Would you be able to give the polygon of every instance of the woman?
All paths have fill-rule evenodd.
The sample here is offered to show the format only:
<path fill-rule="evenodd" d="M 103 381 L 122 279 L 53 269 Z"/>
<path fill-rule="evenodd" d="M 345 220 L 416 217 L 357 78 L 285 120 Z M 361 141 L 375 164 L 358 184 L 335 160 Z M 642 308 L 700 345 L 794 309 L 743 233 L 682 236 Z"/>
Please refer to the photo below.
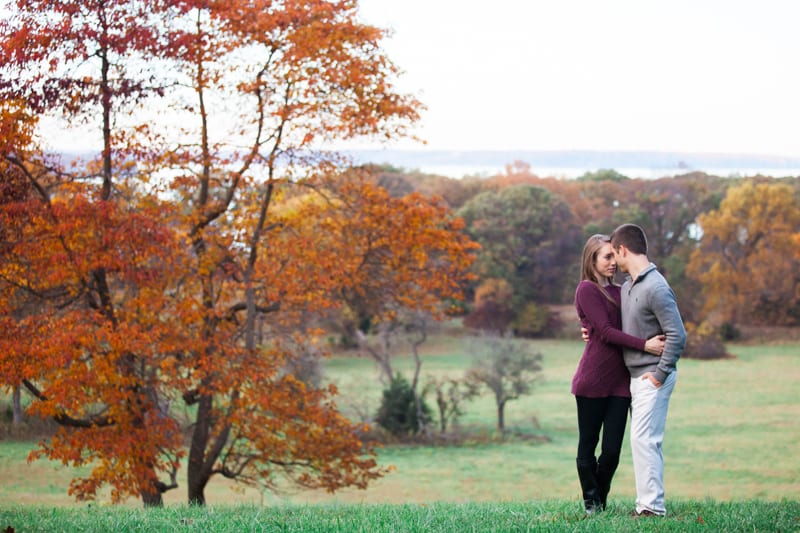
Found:
<path fill-rule="evenodd" d="M 590 335 L 572 382 L 572 393 L 576 396 L 579 432 L 578 452 L 576 461 L 586 514 L 605 509 L 612 478 L 617 468 L 631 399 L 630 390 L 630 376 L 622 357 L 622 347 L 628 347 L 659 355 L 663 349 L 665 337 L 661 335 L 645 340 L 621 332 L 620 287 L 611 282 L 617 267 L 609 236 L 597 234 L 589 238 L 583 249 L 581 281 L 576 290 L 575 305 L 583 327 L 589 329 Z M 595 452 L 602 431 L 601 457 L 596 458 Z"/>

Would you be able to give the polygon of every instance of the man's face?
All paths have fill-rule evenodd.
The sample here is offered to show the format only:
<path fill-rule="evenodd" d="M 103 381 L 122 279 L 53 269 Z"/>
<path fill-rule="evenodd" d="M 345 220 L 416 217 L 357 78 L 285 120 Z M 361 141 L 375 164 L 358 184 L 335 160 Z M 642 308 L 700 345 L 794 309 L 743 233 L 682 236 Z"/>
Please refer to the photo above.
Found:
<path fill-rule="evenodd" d="M 619 244 L 614 250 L 614 254 L 616 261 L 618 269 L 623 272 L 628 272 L 626 259 L 627 259 L 626 249 Z"/>

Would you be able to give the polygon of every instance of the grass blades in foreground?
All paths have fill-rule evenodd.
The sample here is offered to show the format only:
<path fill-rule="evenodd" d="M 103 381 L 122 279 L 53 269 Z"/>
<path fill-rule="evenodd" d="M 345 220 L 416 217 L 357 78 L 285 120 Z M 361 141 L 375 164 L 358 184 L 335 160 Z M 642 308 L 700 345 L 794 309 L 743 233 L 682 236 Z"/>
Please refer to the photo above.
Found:
<path fill-rule="evenodd" d="M 552 500 L 540 503 L 464 504 L 281 506 L 277 507 L 233 506 L 195 508 L 182 506 L 148 510 L 98 506 L 51 508 L 28 506 L 0 507 L 0 530 L 17 532 L 38 531 L 59 532 L 107 531 L 122 532 L 200 531 L 209 532 L 249 531 L 268 532 L 392 532 L 520 532 L 524 531 L 577 532 L 673 531 L 678 532 L 800 531 L 800 501 L 756 502 L 677 501 L 671 504 L 669 517 L 663 518 L 633 518 L 628 515 L 630 509 L 614 501 L 607 512 L 586 518 L 576 503 Z"/>

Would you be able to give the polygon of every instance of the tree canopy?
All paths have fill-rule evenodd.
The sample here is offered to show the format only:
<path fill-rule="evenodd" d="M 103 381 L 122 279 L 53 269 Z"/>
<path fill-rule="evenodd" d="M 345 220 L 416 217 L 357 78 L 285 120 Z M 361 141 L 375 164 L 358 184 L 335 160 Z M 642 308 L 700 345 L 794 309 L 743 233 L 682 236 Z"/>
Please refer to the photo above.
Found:
<path fill-rule="evenodd" d="M 721 319 L 737 323 L 745 320 L 763 324 L 796 324 L 800 318 L 800 265 L 797 260 L 797 244 L 800 231 L 800 201 L 790 185 L 783 183 L 760 183 L 746 182 L 730 189 L 718 209 L 700 215 L 699 224 L 703 232 L 702 244 L 693 252 L 688 272 L 701 283 L 705 301 L 705 313 L 718 313 Z"/>
<path fill-rule="evenodd" d="M 458 222 L 438 200 L 416 194 L 393 200 L 367 180 L 341 171 L 347 162 L 316 147 L 338 137 L 402 135 L 418 115 L 419 102 L 393 88 L 397 70 L 379 46 L 385 31 L 359 22 L 355 1 L 163 2 L 159 1 L 57 2 L 33 1 L 15 3 L 2 23 L 3 173 L 17 178 L 20 194 L 3 191 L 2 218 L 14 232 L 3 235 L 3 309 L 26 310 L 4 317 L 0 367 L 5 384 L 23 383 L 35 399 L 31 411 L 59 422 L 59 432 L 32 455 L 90 467 L 89 474 L 74 481 L 70 492 L 80 499 L 93 499 L 103 485 L 111 485 L 113 501 L 139 495 L 146 505 L 160 505 L 163 492 L 178 487 L 177 471 L 186 459 L 188 502 L 203 505 L 208 481 L 217 475 L 270 488 L 283 476 L 303 486 L 333 490 L 348 486 L 362 487 L 385 472 L 358 437 L 360 427 L 341 416 L 334 403 L 335 388 L 307 383 L 289 371 L 301 347 L 314 342 L 321 312 L 359 299 L 380 299 L 365 307 L 377 317 L 391 310 L 387 303 L 435 311 L 442 298 L 457 296 L 467 275 L 473 248 Z M 96 132 L 102 148 L 98 158 L 64 168 L 51 163 L 33 144 L 34 123 L 17 120 L 23 111 L 33 118 L 56 112 L 79 128 Z"/>
<path fill-rule="evenodd" d="M 559 302 L 570 270 L 565 269 L 560 260 L 575 250 L 580 240 L 580 233 L 569 206 L 559 197 L 541 187 L 523 184 L 503 188 L 496 192 L 488 191 L 480 193 L 467 202 L 457 213 L 465 220 L 469 234 L 483 247 L 475 265 L 476 271 L 482 279 L 493 278 L 504 279 L 514 288 L 513 309 L 521 309 L 528 301 Z"/>

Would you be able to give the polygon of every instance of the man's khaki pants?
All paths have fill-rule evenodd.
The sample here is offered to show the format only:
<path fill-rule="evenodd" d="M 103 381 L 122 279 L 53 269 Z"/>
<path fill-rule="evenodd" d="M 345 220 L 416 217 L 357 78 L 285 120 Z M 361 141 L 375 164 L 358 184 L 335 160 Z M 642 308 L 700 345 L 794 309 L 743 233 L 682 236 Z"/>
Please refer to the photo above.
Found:
<path fill-rule="evenodd" d="M 663 472 L 664 474 L 664 464 L 662 446 L 664 436 L 669 400 L 676 384 L 677 372 L 673 371 L 661 386 L 657 387 L 647 378 L 632 378 L 630 388 L 632 397 L 631 406 L 631 432 L 630 436 L 637 496 L 636 501 L 636 512 L 648 510 L 658 515 L 665 515 Z"/>

